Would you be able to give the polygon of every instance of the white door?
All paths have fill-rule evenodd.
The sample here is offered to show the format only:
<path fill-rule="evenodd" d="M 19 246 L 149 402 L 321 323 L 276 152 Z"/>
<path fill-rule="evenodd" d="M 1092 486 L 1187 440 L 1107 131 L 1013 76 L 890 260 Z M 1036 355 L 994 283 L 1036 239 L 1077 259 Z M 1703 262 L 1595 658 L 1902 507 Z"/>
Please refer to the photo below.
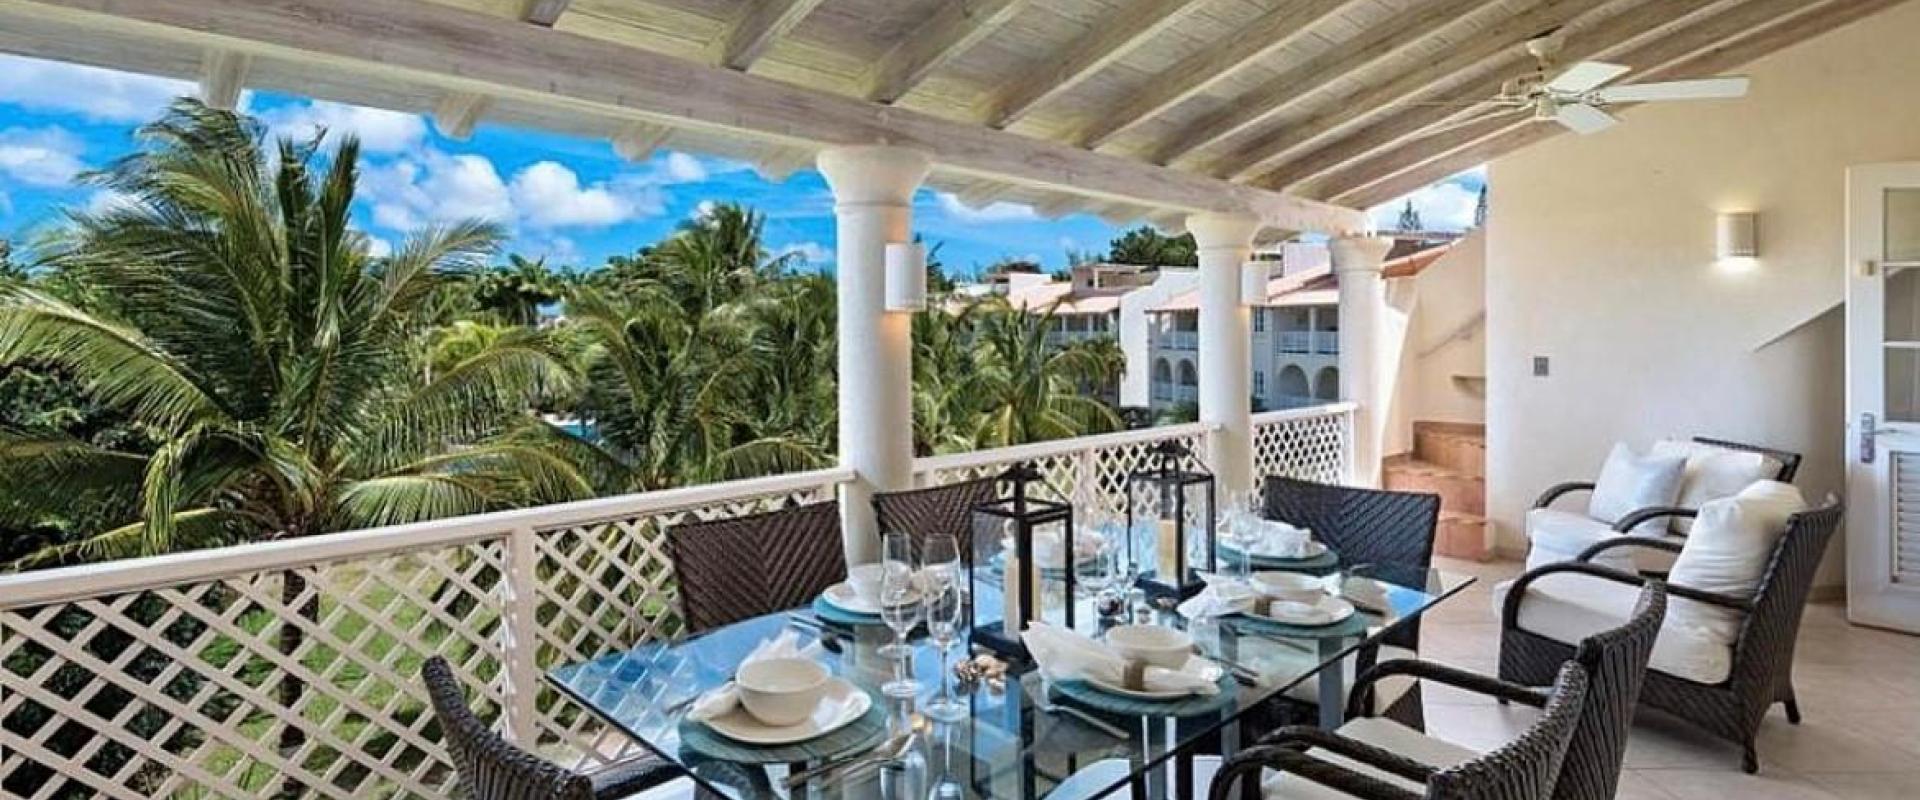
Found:
<path fill-rule="evenodd" d="M 1849 615 L 1853 622 L 1920 633 L 1920 162 L 1858 166 L 1848 171 L 1847 359 L 1848 363 L 1848 483 L 1847 546 Z"/>

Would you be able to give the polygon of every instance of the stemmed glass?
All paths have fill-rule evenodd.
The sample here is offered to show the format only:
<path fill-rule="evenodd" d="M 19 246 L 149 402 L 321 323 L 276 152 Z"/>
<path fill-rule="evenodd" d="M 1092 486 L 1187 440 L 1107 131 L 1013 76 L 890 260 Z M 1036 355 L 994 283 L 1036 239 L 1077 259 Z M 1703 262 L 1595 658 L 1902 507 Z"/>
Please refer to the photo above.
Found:
<path fill-rule="evenodd" d="M 915 573 L 911 540 L 903 533 L 892 533 L 885 536 L 883 546 L 883 574 L 881 590 L 881 617 L 894 633 L 894 642 L 880 649 L 880 654 L 896 660 L 895 679 L 881 686 L 887 696 L 904 698 L 916 696 L 920 688 L 909 672 L 912 649 L 906 643 L 906 636 L 920 621 L 924 597 Z"/>
<path fill-rule="evenodd" d="M 958 640 L 961 614 L 960 592 L 958 584 L 959 558 L 954 537 L 950 535 L 937 534 L 926 537 L 923 569 L 928 579 L 925 588 L 925 609 L 929 635 L 939 657 L 940 695 L 925 706 L 927 716 L 940 721 L 952 721 L 965 717 L 966 709 L 952 694 L 948 663 L 949 651 Z"/>
<path fill-rule="evenodd" d="M 1257 538 L 1254 522 L 1253 493 L 1248 491 L 1229 492 L 1221 525 L 1221 537 L 1234 546 L 1236 553 L 1235 576 L 1243 580 L 1251 580 L 1253 561 L 1251 550 Z"/>

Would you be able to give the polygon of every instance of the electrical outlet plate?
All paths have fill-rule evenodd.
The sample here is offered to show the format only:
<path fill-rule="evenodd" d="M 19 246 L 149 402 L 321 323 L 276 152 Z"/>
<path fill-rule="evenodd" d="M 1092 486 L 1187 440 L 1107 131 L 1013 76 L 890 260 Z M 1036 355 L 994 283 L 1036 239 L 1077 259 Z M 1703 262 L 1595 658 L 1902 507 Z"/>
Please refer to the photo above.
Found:
<path fill-rule="evenodd" d="M 1547 377 L 1550 372 L 1550 367 L 1549 358 L 1545 356 L 1535 356 L 1532 360 L 1532 372 L 1535 377 Z"/>

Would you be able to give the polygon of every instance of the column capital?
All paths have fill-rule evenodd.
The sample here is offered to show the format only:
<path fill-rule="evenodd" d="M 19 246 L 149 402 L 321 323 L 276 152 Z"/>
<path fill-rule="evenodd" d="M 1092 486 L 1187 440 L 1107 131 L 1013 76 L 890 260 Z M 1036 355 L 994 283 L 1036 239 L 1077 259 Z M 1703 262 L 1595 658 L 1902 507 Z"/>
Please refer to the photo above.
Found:
<path fill-rule="evenodd" d="M 1262 225 L 1260 218 L 1251 214 L 1228 212 L 1208 212 L 1189 215 L 1186 220 L 1187 231 L 1194 236 L 1198 248 L 1203 250 L 1228 248 L 1245 250 L 1251 246 L 1253 238 Z"/>
<path fill-rule="evenodd" d="M 832 191 L 838 205 L 878 204 L 895 205 L 909 205 L 915 192 L 930 171 L 931 163 L 926 153 L 909 148 L 881 145 L 835 147 L 821 151 L 815 160 Z"/>
<path fill-rule="evenodd" d="M 1329 240 L 1329 248 L 1333 271 L 1338 272 L 1361 271 L 1379 271 L 1394 243 L 1394 238 L 1382 236 L 1343 236 Z"/>

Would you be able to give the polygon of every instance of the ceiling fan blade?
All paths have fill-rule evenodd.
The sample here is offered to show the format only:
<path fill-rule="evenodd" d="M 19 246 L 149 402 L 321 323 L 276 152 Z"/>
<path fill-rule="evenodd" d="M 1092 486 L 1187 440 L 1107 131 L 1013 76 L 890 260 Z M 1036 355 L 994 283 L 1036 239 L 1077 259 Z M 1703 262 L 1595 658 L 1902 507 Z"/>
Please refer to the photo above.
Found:
<path fill-rule="evenodd" d="M 1552 120 L 1581 135 L 1587 135 L 1599 132 L 1618 124 L 1617 118 L 1593 106 L 1582 103 L 1567 103 L 1558 108 Z"/>
<path fill-rule="evenodd" d="M 1574 64 L 1546 83 L 1545 88 L 1551 91 L 1574 94 L 1581 94 L 1592 90 L 1630 71 L 1631 67 L 1603 62 L 1585 61 Z"/>
<path fill-rule="evenodd" d="M 1600 102 L 1612 103 L 1704 99 L 1725 99 L 1742 97 L 1747 93 L 1750 81 L 1745 77 L 1723 77 L 1717 78 L 1623 85 L 1600 89 L 1594 93 L 1594 98 Z"/>

